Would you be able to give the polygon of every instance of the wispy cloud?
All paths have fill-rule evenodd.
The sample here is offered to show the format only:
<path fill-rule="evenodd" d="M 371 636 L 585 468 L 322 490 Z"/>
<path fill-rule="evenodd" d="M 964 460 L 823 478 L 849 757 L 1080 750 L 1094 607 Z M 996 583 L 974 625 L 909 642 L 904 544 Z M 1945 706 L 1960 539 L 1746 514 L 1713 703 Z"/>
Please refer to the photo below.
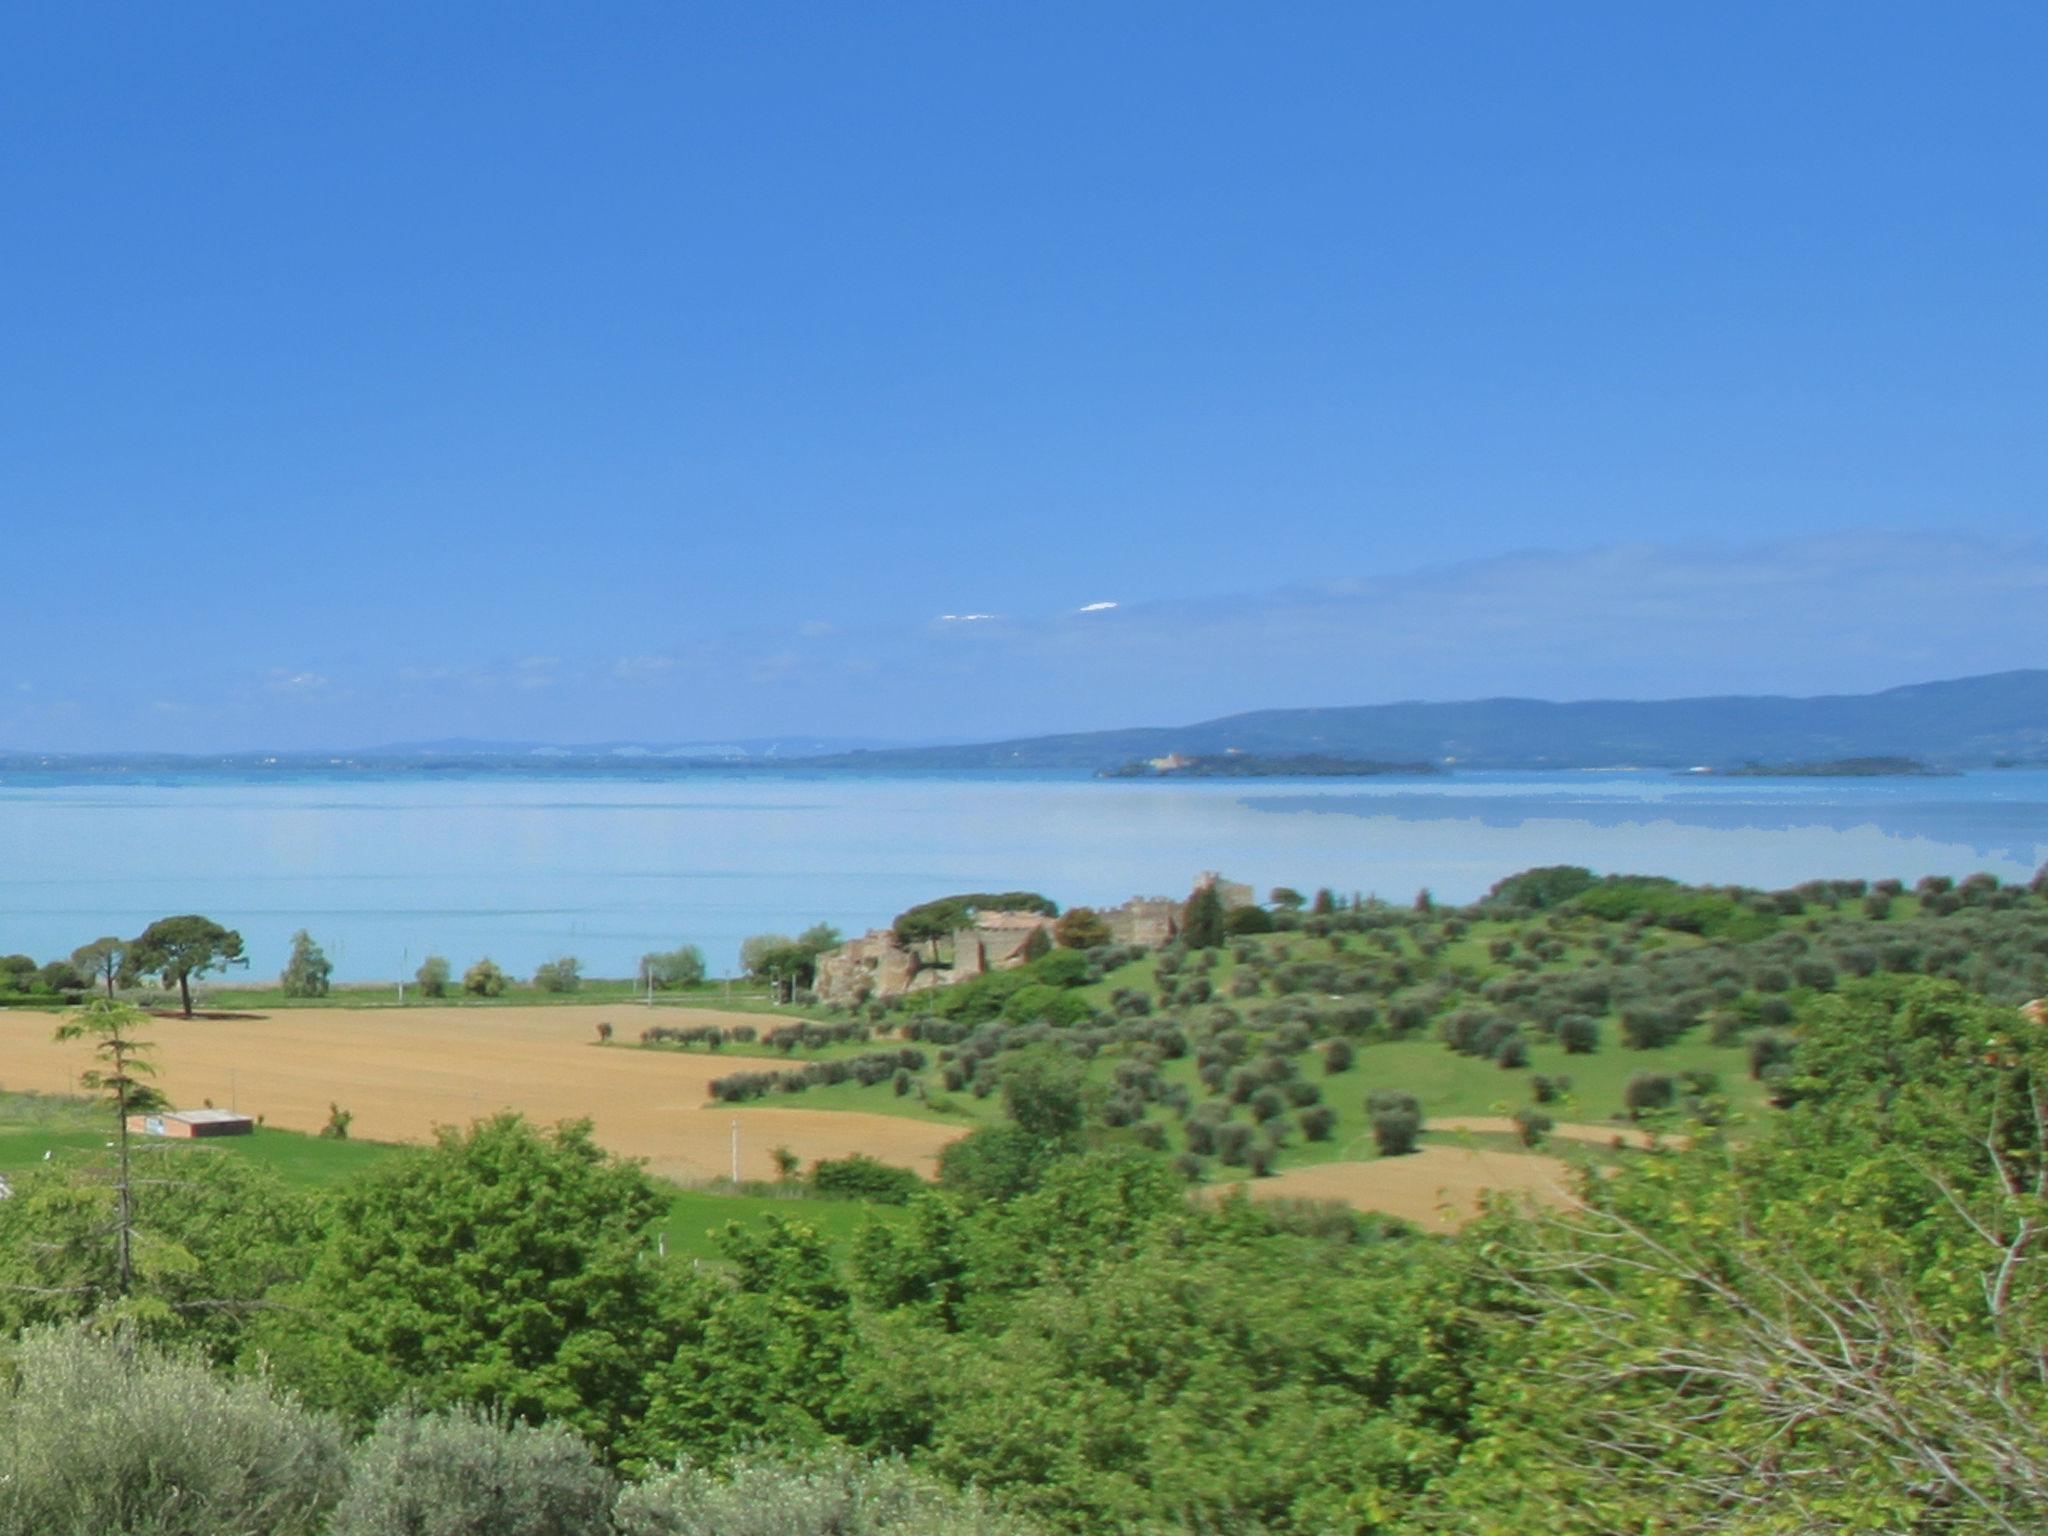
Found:
<path fill-rule="evenodd" d="M 1082 614 L 1102 612 L 1116 609 L 1121 605 L 1114 601 L 1097 601 L 1083 605 L 1075 611 Z"/>

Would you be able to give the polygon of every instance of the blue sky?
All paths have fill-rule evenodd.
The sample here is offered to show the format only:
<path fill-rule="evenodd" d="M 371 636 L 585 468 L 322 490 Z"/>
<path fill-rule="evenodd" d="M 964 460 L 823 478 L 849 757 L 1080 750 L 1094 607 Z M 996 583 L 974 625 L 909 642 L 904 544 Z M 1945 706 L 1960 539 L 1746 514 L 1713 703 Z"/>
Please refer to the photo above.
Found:
<path fill-rule="evenodd" d="M 2048 331 L 2047 13 L 2035 5 L 354 5 L 11 7 L 0 23 L 0 507 L 12 569 L 0 670 L 0 748 L 342 746 L 433 737 L 690 740 L 800 733 L 931 739 L 1189 718 L 1264 705 L 1483 695 L 1850 689 L 2048 661 Z"/>

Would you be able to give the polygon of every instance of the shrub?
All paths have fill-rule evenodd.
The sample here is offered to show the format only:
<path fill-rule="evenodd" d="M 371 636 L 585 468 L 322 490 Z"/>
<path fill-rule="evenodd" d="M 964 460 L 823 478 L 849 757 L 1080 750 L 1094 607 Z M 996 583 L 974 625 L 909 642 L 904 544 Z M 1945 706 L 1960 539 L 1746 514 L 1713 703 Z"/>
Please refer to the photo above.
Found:
<path fill-rule="evenodd" d="M 159 1536 L 215 1536 L 221 1532 L 262 1532 L 269 1536 L 313 1536 L 342 1490 L 345 1440 L 339 1428 L 257 1377 L 216 1375 L 198 1360 L 163 1355 L 130 1339 L 65 1328 L 24 1334 L 13 1356 L 14 1379 L 0 1406 L 0 1533 L 11 1536 L 130 1532 Z"/>
<path fill-rule="evenodd" d="M 1592 1054 L 1598 1049 L 1600 1034 L 1599 1026 L 1596 1020 L 1586 1014 L 1568 1014 L 1559 1020 L 1556 1029 L 1558 1042 L 1568 1054 Z"/>
<path fill-rule="evenodd" d="M 1255 1120 L 1262 1124 L 1277 1118 L 1284 1113 L 1286 1106 L 1285 1098 L 1277 1089 L 1269 1087 L 1260 1090 L 1252 1095 L 1249 1101 L 1249 1108 Z"/>
<path fill-rule="evenodd" d="M 1423 1120 L 1417 1111 L 1406 1109 L 1388 1109 L 1372 1115 L 1372 1128 L 1376 1144 L 1382 1156 L 1395 1156 L 1408 1154 L 1415 1150 Z"/>
<path fill-rule="evenodd" d="M 1369 1095 L 1366 1105 L 1378 1149 L 1383 1156 L 1403 1155 L 1414 1151 L 1424 1122 L 1418 1102 L 1413 1095 L 1398 1091 L 1378 1090 Z"/>
<path fill-rule="evenodd" d="M 1572 1085 L 1571 1077 L 1564 1075 L 1550 1076 L 1538 1074 L 1531 1078 L 1532 1097 L 1537 1104 L 1552 1103 L 1569 1093 Z"/>
<path fill-rule="evenodd" d="M 816 1193 L 835 1198 L 858 1199 L 887 1204 L 904 1204 L 924 1186 L 921 1178 L 912 1170 L 883 1163 L 865 1154 L 855 1154 L 839 1159 L 820 1159 L 812 1165 L 811 1183 Z"/>
<path fill-rule="evenodd" d="M 489 1531 L 494 1536 L 608 1536 L 614 1483 L 578 1437 L 561 1426 L 510 1424 L 467 1407 L 429 1414 L 397 1409 L 385 1415 L 354 1455 L 346 1491 L 330 1528 L 331 1536 L 463 1536 Z"/>
<path fill-rule="evenodd" d="M 1526 1039 L 1518 1032 L 1502 1040 L 1496 1049 L 1493 1058 L 1498 1066 L 1504 1069 L 1522 1069 L 1527 1067 L 1530 1059 L 1530 1051 Z"/>
<path fill-rule="evenodd" d="M 429 997 L 441 997 L 446 995 L 451 975 L 451 968 L 446 958 L 436 955 L 428 955 L 415 973 L 415 980 L 421 993 Z"/>
<path fill-rule="evenodd" d="M 1532 1149 L 1540 1146 L 1555 1125 L 1554 1118 L 1542 1110 L 1529 1106 L 1523 1106 L 1516 1111 L 1512 1118 L 1517 1128 L 1518 1135 L 1523 1145 Z"/>
<path fill-rule="evenodd" d="M 1216 1127 L 1215 1142 L 1218 1154 L 1225 1163 L 1235 1166 L 1242 1166 L 1245 1162 L 1253 1141 L 1252 1127 L 1242 1123 L 1232 1122 Z"/>
<path fill-rule="evenodd" d="M 1753 1080 L 1763 1081 L 1772 1067 L 1791 1062 L 1793 1054 L 1793 1041 L 1785 1035 L 1765 1032 L 1751 1041 L 1748 1054 L 1749 1074 Z"/>
<path fill-rule="evenodd" d="M 702 983 L 708 973 L 702 950 L 695 945 L 685 944 L 672 951 L 650 953 L 641 957 L 640 978 L 643 985 L 650 985 L 658 990 L 672 990 L 693 987 Z"/>
<path fill-rule="evenodd" d="M 956 1491 L 895 1461 L 863 1462 L 840 1450 L 808 1454 L 751 1453 L 734 1458 L 716 1474 L 686 1462 L 625 1491 L 616 1502 L 615 1517 L 620 1536 L 870 1536 L 1011 1536 L 1026 1529 L 993 1511 L 978 1493 Z"/>
<path fill-rule="evenodd" d="M 1356 1051 L 1349 1040 L 1337 1039 L 1326 1043 L 1321 1051 L 1325 1073 L 1329 1075 L 1337 1075 L 1351 1068 L 1355 1061 Z"/>
<path fill-rule="evenodd" d="M 503 971 L 490 958 L 486 957 L 479 960 L 465 971 L 462 981 L 463 990 L 473 995 L 490 997 L 501 996 L 506 988 L 508 979 Z"/>
<path fill-rule="evenodd" d="M 1639 1117 L 1645 1113 L 1669 1108 L 1674 1101 L 1676 1089 L 1672 1076 L 1659 1073 L 1637 1073 L 1629 1079 L 1624 1089 L 1624 1103 L 1632 1116 Z"/>
<path fill-rule="evenodd" d="M 1330 1139 L 1336 1125 L 1336 1113 L 1326 1105 L 1318 1105 L 1304 1111 L 1299 1117 L 1299 1123 L 1305 1140 L 1312 1142 L 1324 1142 Z"/>
<path fill-rule="evenodd" d="M 532 982 L 537 989 L 551 993 L 566 993 L 577 989 L 581 983 L 580 962 L 575 956 L 562 956 L 538 966 Z"/>

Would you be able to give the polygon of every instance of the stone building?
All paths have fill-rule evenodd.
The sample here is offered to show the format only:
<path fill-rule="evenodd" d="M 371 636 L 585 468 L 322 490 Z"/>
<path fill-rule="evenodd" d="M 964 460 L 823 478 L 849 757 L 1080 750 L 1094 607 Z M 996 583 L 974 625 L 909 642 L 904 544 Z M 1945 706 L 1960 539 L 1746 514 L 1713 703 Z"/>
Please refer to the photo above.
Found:
<path fill-rule="evenodd" d="M 952 934 L 949 960 L 936 959 L 928 948 L 904 946 L 890 929 L 875 929 L 818 957 L 814 989 L 822 1003 L 853 1007 L 873 999 L 887 999 L 1022 965 L 1052 947 L 1055 920 L 1034 912 L 992 911 L 977 914 L 972 924 Z M 1147 948 L 1161 948 L 1179 935 L 1182 903 L 1169 897 L 1137 897 L 1101 913 L 1116 944 Z M 1251 886 L 1224 881 L 1215 872 L 1203 872 L 1193 889 L 1214 886 L 1227 909 L 1251 905 L 1256 901 Z"/>

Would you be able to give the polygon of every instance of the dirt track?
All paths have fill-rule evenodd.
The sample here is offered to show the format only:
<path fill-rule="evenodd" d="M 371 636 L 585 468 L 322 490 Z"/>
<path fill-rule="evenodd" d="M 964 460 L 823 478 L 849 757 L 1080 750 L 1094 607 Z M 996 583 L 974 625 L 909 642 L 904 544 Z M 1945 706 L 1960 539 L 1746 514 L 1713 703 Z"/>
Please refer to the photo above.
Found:
<path fill-rule="evenodd" d="M 961 1131 L 904 1117 L 753 1107 L 740 1114 L 708 1106 L 710 1079 L 752 1065 L 780 1069 L 788 1060 L 597 1046 L 594 1025 L 606 1019 L 629 1039 L 643 1026 L 645 1012 L 630 1005 L 554 1007 L 409 1007 L 402 1009 L 294 1009 L 217 1018 L 155 1018 L 147 1029 L 160 1085 L 176 1107 L 233 1106 L 290 1130 L 318 1130 L 333 1102 L 354 1113 L 353 1134 L 372 1140 L 423 1141 L 435 1127 L 513 1107 L 539 1123 L 589 1117 L 603 1146 L 646 1161 L 652 1172 L 687 1182 L 725 1176 L 730 1172 L 732 1125 L 739 1120 L 743 1177 L 773 1177 L 772 1146 L 786 1145 L 805 1161 L 859 1151 L 930 1174 L 938 1151 Z M 86 1043 L 53 1044 L 54 1015 L 0 1012 L 0 1086 L 76 1093 L 77 1076 L 93 1062 Z M 689 1023 L 763 1023 L 758 1016 L 691 1011 Z"/>

